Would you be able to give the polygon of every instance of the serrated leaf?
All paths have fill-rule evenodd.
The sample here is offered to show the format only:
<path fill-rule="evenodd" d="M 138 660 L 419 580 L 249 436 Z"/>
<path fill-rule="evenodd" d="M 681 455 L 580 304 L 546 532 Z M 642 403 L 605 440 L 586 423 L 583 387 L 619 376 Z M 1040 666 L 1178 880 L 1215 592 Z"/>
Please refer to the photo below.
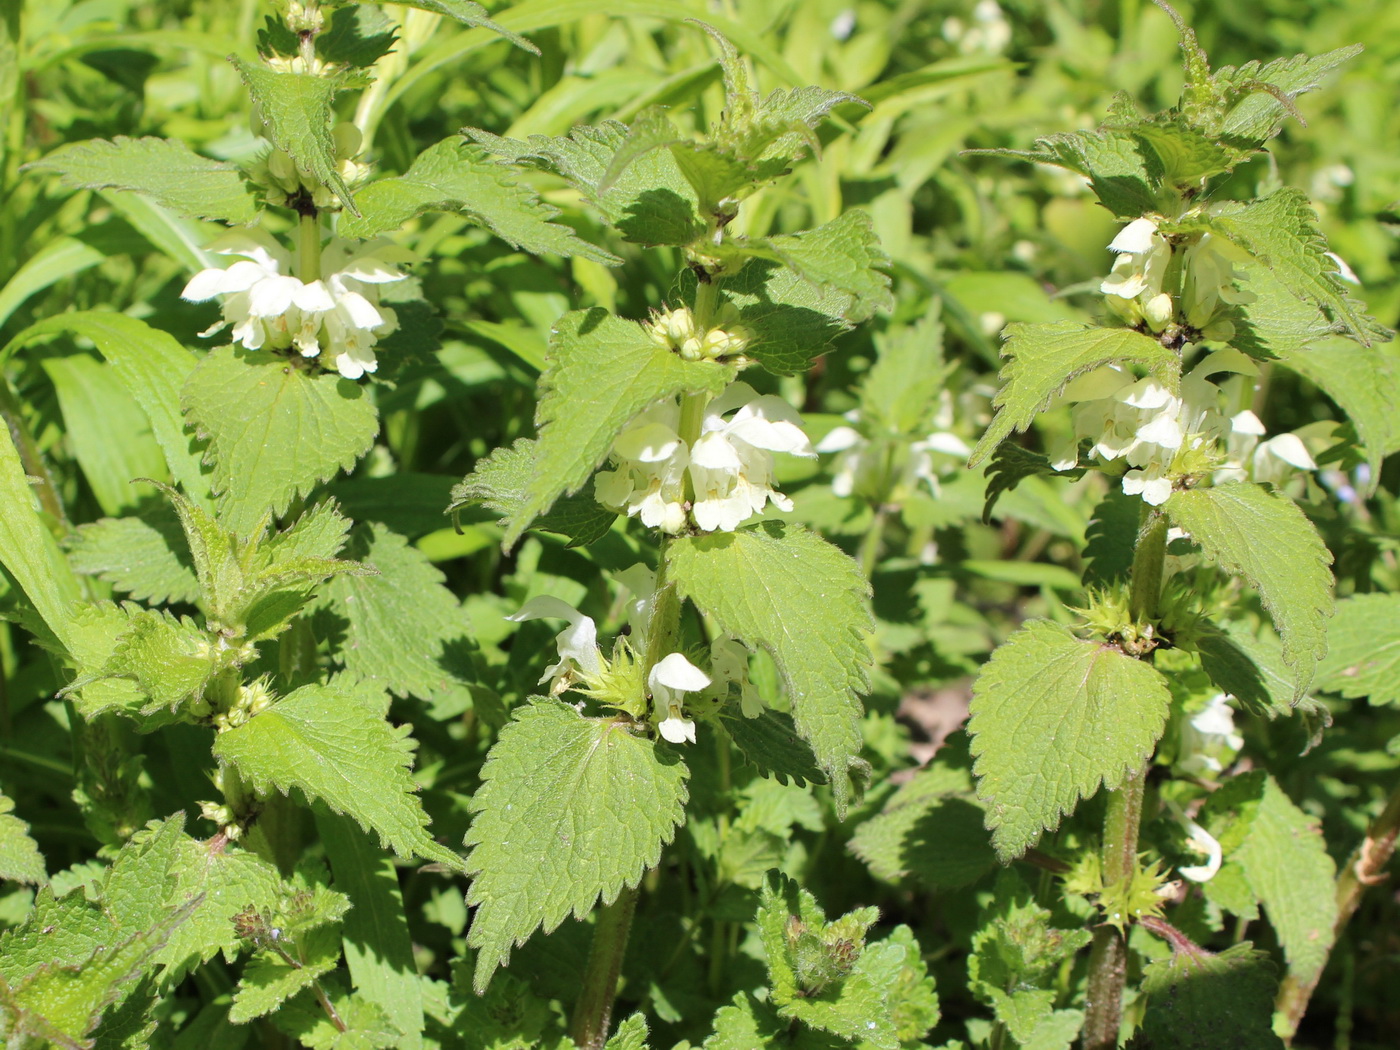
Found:
<path fill-rule="evenodd" d="M 881 813 L 861 824 L 849 847 L 878 877 L 894 883 L 910 876 L 929 888 L 946 889 L 969 885 L 993 868 L 997 859 L 988 839 L 983 808 L 972 796 L 971 771 L 941 764 L 941 752 L 933 763 L 921 770 L 889 799 Z"/>
<path fill-rule="evenodd" d="M 379 572 L 376 576 L 340 576 L 327 587 L 321 607 L 344 621 L 344 638 L 335 655 L 347 670 L 357 676 L 380 685 L 397 696 L 437 697 L 474 679 L 466 617 L 457 599 L 444 585 L 444 577 L 420 550 L 383 526 L 377 524 L 357 532 L 352 554 Z"/>
<path fill-rule="evenodd" d="M 1160 210 L 1158 199 L 1162 178 L 1161 163 L 1153 149 L 1144 150 L 1144 143 L 1127 130 L 1106 129 L 1052 135 L 1037 140 L 1030 151 L 1002 150 L 979 150 L 970 152 L 1004 156 L 1065 168 L 1089 178 L 1093 189 L 1100 202 L 1119 219 L 1131 220 Z"/>
<path fill-rule="evenodd" d="M 1224 116 L 1220 132 L 1227 137 L 1259 144 L 1276 135 L 1288 113 L 1276 96 L 1253 87 L 1256 82 L 1270 84 L 1290 99 L 1317 88 L 1325 74 L 1360 53 L 1362 45 L 1354 44 L 1312 57 L 1303 54 L 1274 60 L 1263 65 L 1255 60 L 1237 68 L 1226 66 L 1215 71 L 1212 78 L 1218 88 L 1233 88 L 1244 96 Z"/>
<path fill-rule="evenodd" d="M 447 16 L 468 26 L 484 28 L 494 32 L 521 49 L 538 56 L 541 52 L 533 43 L 504 27 L 490 18 L 487 9 L 471 0 L 394 0 L 403 6 L 427 11 Z"/>
<path fill-rule="evenodd" d="M 1132 1050 L 1282 1050 L 1283 1044 L 1272 1029 L 1273 1003 L 1277 982 L 1273 967 L 1266 953 L 1254 949 L 1251 942 L 1242 942 L 1217 955 L 1191 945 L 1174 951 L 1170 957 L 1150 963 L 1143 974 L 1143 988 L 1148 1000 L 1140 1031 L 1129 1045 Z"/>
<path fill-rule="evenodd" d="M 1400 704 L 1400 594 L 1360 594 L 1339 601 L 1328 634 L 1328 652 L 1318 669 L 1316 688 L 1351 698 L 1368 698 L 1371 704 Z"/>
<path fill-rule="evenodd" d="M 95 139 L 67 144 L 25 167 L 29 170 L 57 172 L 64 186 L 73 189 L 116 189 L 140 193 L 184 217 L 220 220 L 234 224 L 249 224 L 257 219 L 258 201 L 236 165 L 199 156 L 179 141 L 152 137 L 132 138 L 118 136 L 111 140 Z"/>
<path fill-rule="evenodd" d="M 734 376 L 734 368 L 709 361 L 688 362 L 652 341 L 640 326 L 597 309 L 568 313 L 557 322 L 551 337 L 549 366 L 543 377 L 543 393 L 537 409 L 536 468 L 526 502 L 508 526 L 504 544 L 510 548 L 536 516 L 548 510 L 560 496 L 578 491 L 610 452 L 613 440 L 626 424 L 656 401 L 688 391 L 720 392 Z"/>
<path fill-rule="evenodd" d="M 1226 143 L 1207 135 L 1178 116 L 1172 115 L 1138 123 L 1127 129 L 1155 153 L 1164 183 L 1182 187 L 1196 186 L 1209 177 L 1229 171 L 1251 155 L 1255 150 Z"/>
<path fill-rule="evenodd" d="M 950 370 L 944 358 L 944 328 L 941 318 L 941 299 L 935 299 L 927 313 L 915 324 L 894 329 L 875 337 L 878 356 L 860 383 L 859 392 L 862 417 L 885 427 L 893 434 L 927 436 L 929 422 Z"/>
<path fill-rule="evenodd" d="M 1209 220 L 1209 228 L 1247 251 L 1294 295 L 1323 311 L 1337 330 L 1368 347 L 1375 339 L 1386 340 L 1392 333 L 1366 315 L 1364 305 L 1352 299 L 1339 273 L 1337 264 L 1327 256 L 1327 244 L 1317 227 L 1317 218 L 1306 195 L 1294 188 L 1283 188 L 1260 200 L 1221 211 Z"/>
<path fill-rule="evenodd" d="M 1003 862 L 1021 854 L 1077 804 L 1104 785 L 1111 789 L 1144 764 L 1164 727 L 1171 699 L 1164 679 L 1148 665 L 1100 643 L 1080 640 L 1059 624 L 1044 620 L 1028 622 L 993 653 L 974 684 L 970 726 L 978 795 L 987 806 L 994 845 Z"/>
<path fill-rule="evenodd" d="M 1184 642 L 1199 654 L 1204 672 L 1220 690 L 1236 698 L 1247 711 L 1272 719 L 1297 713 L 1314 714 L 1320 709 L 1325 716 L 1325 710 L 1308 696 L 1295 704 L 1293 674 L 1283 662 L 1282 644 L 1274 633 L 1265 626 L 1265 636 L 1261 637 L 1239 624 L 1226 623 L 1222 625 L 1203 620 Z"/>
<path fill-rule="evenodd" d="M 1364 490 L 1375 491 L 1384 457 L 1400 449 L 1400 422 L 1396 418 L 1395 406 L 1400 403 L 1400 362 L 1389 347 L 1363 346 L 1345 338 L 1330 338 L 1302 347 L 1285 349 L 1280 355 L 1283 364 L 1315 384 L 1340 406 L 1355 426 L 1371 470 L 1371 480 Z"/>
<path fill-rule="evenodd" d="M 1123 493 L 1120 487 L 1114 487 L 1094 508 L 1085 536 L 1086 541 L 1083 555 L 1085 563 L 1084 581 L 1086 586 L 1102 586 L 1127 583 L 1133 559 L 1142 506 L 1141 500 Z"/>
<path fill-rule="evenodd" d="M 828 778 L 818 766 L 811 749 L 799 736 L 790 714 L 766 708 L 755 718 L 747 718 L 729 706 L 720 713 L 721 724 L 745 761 L 757 768 L 765 776 L 772 776 L 785 785 L 790 780 L 796 783 L 826 783 Z"/>
<path fill-rule="evenodd" d="M 647 1050 L 647 1042 L 649 1033 L 645 1015 L 638 1013 L 630 1016 L 618 1026 L 617 1030 L 605 1045 L 604 1050 Z"/>
<path fill-rule="evenodd" d="M 1326 621 L 1333 611 L 1331 556 L 1311 522 L 1292 501 L 1253 484 L 1235 483 L 1209 488 L 1175 492 L 1164 507 L 1173 524 L 1187 532 L 1210 560 L 1232 575 L 1242 576 L 1259 594 L 1283 640 L 1285 661 L 1294 670 L 1294 699 L 1301 698 L 1312 679 L 1314 667 L 1326 652 Z"/>
<path fill-rule="evenodd" d="M 273 1025 L 312 1050 L 384 1050 L 401 1046 L 405 1035 L 392 1024 L 379 1006 L 347 991 L 334 974 L 320 982 L 340 1024 L 334 1023 L 317 998 L 309 993 L 303 993 L 272 1014 Z"/>
<path fill-rule="evenodd" d="M 866 321 L 879 310 L 893 308 L 889 276 L 881 267 L 888 264 L 888 259 L 880 248 L 868 213 L 854 208 L 824 225 L 792 235 L 775 235 L 765 239 L 764 246 L 798 277 L 814 287 L 827 302 L 831 295 L 846 296 L 847 302 L 836 315 L 848 322 Z"/>
<path fill-rule="evenodd" d="M 1228 866 L 1238 866 L 1253 896 L 1263 906 L 1283 948 L 1291 974 L 1304 982 L 1312 981 L 1329 957 L 1338 913 L 1336 901 L 1336 867 L 1328 852 L 1316 820 L 1297 807 L 1272 777 L 1261 771 L 1239 775 L 1210 797 L 1200 820 L 1222 844 Z"/>
<path fill-rule="evenodd" d="M 712 617 L 722 630 L 752 647 L 764 648 L 777 664 L 790 701 L 794 723 L 832 785 L 838 814 L 843 820 L 852 795 L 851 774 L 861 747 L 861 696 L 869 687 L 870 652 L 866 642 L 873 625 L 866 601 L 870 589 L 853 561 L 837 548 L 799 526 L 768 522 L 747 530 L 676 538 L 669 546 L 667 576 L 702 613 Z"/>
<path fill-rule="evenodd" d="M 102 672 L 106 676 L 132 679 L 147 699 L 141 713 L 148 714 L 163 708 L 174 709 L 187 702 L 199 700 L 216 667 L 210 635 L 189 618 L 178 618 L 164 610 L 148 611 L 129 605 L 125 608 L 131 624 L 117 642 Z"/>
<path fill-rule="evenodd" d="M 240 1024 L 272 1012 L 286 1000 L 309 987 L 315 980 L 336 967 L 342 950 L 337 926 L 325 926 L 308 931 L 293 943 L 282 942 L 281 947 L 292 959 L 295 965 L 277 952 L 266 950 L 256 953 L 244 968 L 228 1016 L 230 1022 Z"/>
<path fill-rule="evenodd" d="M 1013 432 L 1028 428 L 1036 415 L 1074 378 L 1107 364 L 1130 364 L 1139 366 L 1173 390 L 1179 382 L 1180 360 L 1177 354 L 1151 337 L 1126 328 L 1099 328 L 1068 321 L 1045 324 L 1014 324 L 1007 327 L 1002 354 L 1008 361 L 1001 369 L 1002 387 L 992 402 L 997 414 L 971 455 L 968 466 L 975 466 Z"/>
<path fill-rule="evenodd" d="M 637 735 L 624 720 L 585 718 L 570 706 L 542 700 L 519 708 L 489 753 L 481 774 L 483 784 L 470 803 L 474 818 L 465 841 L 472 849 L 466 866 L 474 878 L 466 900 L 476 908 L 467 940 L 478 951 L 473 986 L 483 992 L 496 968 L 508 963 L 513 946 L 521 945 L 538 927 L 550 933 L 570 914 L 583 919 L 599 899 L 610 904 L 624 887 L 636 886 L 646 869 L 655 865 L 683 819 L 689 771 L 670 746 Z"/>
<path fill-rule="evenodd" d="M 170 335 L 137 319 L 113 312 L 96 311 L 61 314 L 32 325 L 13 340 L 16 345 L 46 336 L 69 332 L 92 340 L 114 370 L 116 376 L 147 414 L 153 435 L 164 452 L 170 472 L 188 497 L 201 504 L 208 498 L 209 482 L 201 468 L 199 454 L 191 448 L 192 443 L 180 405 L 180 387 L 196 366 L 196 358 Z"/>
<path fill-rule="evenodd" d="M 310 800 L 320 801 L 333 811 L 353 817 L 362 827 L 376 831 L 382 843 L 404 858 L 415 855 L 460 870 L 463 862 L 455 853 L 437 844 L 426 831 L 427 820 L 410 773 L 413 746 L 407 727 L 395 728 L 355 697 L 329 686 L 309 685 L 296 690 L 235 729 L 219 734 L 214 744 L 214 756 L 237 767 L 240 774 L 260 793 L 297 788 Z"/>
<path fill-rule="evenodd" d="M 567 137 L 531 136 L 528 141 L 505 139 L 471 127 L 463 132 L 491 152 L 519 163 L 525 163 L 564 177 L 629 241 L 652 245 L 690 245 L 706 228 L 698 216 L 696 195 L 669 150 L 651 149 L 638 154 L 617 172 L 612 171 L 616 156 L 632 136 L 627 126 L 611 120 L 599 126 L 574 128 Z"/>
<path fill-rule="evenodd" d="M 516 517 L 527 502 L 529 489 L 536 475 L 536 441 L 522 438 L 510 446 L 500 447 L 478 463 L 472 473 L 452 489 L 448 511 L 454 511 L 472 503 L 478 503 L 501 515 L 504 522 Z M 557 499 L 552 508 L 534 521 L 533 529 L 561 534 L 569 538 L 568 547 L 587 546 L 607 534 L 617 514 L 597 501 L 591 479 L 576 494 Z"/>
<path fill-rule="evenodd" d="M 1054 470 L 1048 457 L 1012 443 L 1004 442 L 996 447 L 991 460 L 985 470 L 987 481 L 982 513 L 983 524 L 990 522 L 997 503 L 1002 495 L 1015 490 L 1020 483 L 1028 478 L 1044 476 L 1062 476 L 1073 480 L 1083 476 L 1084 471 L 1080 469 L 1061 471 Z"/>
<path fill-rule="evenodd" d="M 365 388 L 332 374 L 309 374 L 286 359 L 264 351 L 248 353 L 227 345 L 210 352 L 186 381 L 182 399 L 189 419 L 210 443 L 206 458 L 213 466 L 212 484 L 218 494 L 221 522 L 236 533 L 249 534 L 269 510 L 280 516 L 295 497 L 308 494 L 314 485 L 349 469 L 373 444 L 379 424 L 375 408 Z"/>
<path fill-rule="evenodd" d="M 275 71 L 265 66 L 249 63 L 233 55 L 231 60 L 248 89 L 264 132 L 276 147 L 290 156 L 298 168 L 332 190 L 352 215 L 358 215 L 356 205 L 339 170 L 331 128 L 335 115 L 332 102 L 346 82 L 339 77 Z"/>
<path fill-rule="evenodd" d="M 491 157 L 479 147 L 455 137 L 438 143 L 423 151 L 403 174 L 373 182 L 356 194 L 361 216 L 344 220 L 339 230 L 343 236 L 366 238 L 387 230 L 396 230 L 411 218 L 429 211 L 449 211 L 459 214 L 510 243 L 531 253 L 584 257 L 606 265 L 618 265 L 619 258 L 578 238 L 572 229 L 554 221 L 559 211 L 539 199 L 513 169 Z"/>
<path fill-rule="evenodd" d="M 74 572 L 98 577 L 135 600 L 164 604 L 196 601 L 200 592 L 178 521 L 168 507 L 160 506 L 139 517 L 109 518 L 80 526 L 67 543 Z"/>
<path fill-rule="evenodd" d="M 29 824 L 13 814 L 14 802 L 8 797 L 0 792 L 0 878 L 24 883 L 41 884 L 48 880 L 44 859 L 33 839 L 29 835 Z"/>

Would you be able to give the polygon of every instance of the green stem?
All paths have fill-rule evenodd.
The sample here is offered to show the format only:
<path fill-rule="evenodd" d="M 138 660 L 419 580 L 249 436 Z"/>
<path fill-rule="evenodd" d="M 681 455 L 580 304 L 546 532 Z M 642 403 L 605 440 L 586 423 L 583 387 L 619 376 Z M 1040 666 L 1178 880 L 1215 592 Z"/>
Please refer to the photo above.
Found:
<path fill-rule="evenodd" d="M 872 523 L 862 539 L 858 554 L 858 560 L 863 573 L 867 580 L 872 578 L 873 571 L 877 564 L 883 541 L 883 534 L 888 520 L 889 508 L 886 504 L 882 503 L 875 507 Z"/>
<path fill-rule="evenodd" d="M 1338 912 L 1333 929 L 1332 944 L 1336 943 L 1358 906 L 1366 888 L 1385 882 L 1384 870 L 1394 853 L 1400 828 L 1400 784 L 1389 797 L 1383 810 L 1370 827 L 1366 836 L 1353 852 L 1339 875 L 1336 890 Z M 1284 1030 L 1281 1034 L 1286 1044 L 1290 1044 L 1306 1011 L 1311 997 L 1322 974 L 1322 968 L 1318 968 L 1309 979 L 1301 980 L 1291 973 L 1281 983 L 1276 1007 L 1284 1022 Z"/>
<path fill-rule="evenodd" d="M 1122 1015 L 1122 999 L 1127 973 L 1126 916 L 1109 916 L 1109 922 L 1096 929 L 1090 957 L 1083 1044 L 1084 1050 L 1113 1050 L 1118 1046 Z M 1131 772 L 1107 798 L 1101 861 L 1102 881 L 1105 887 L 1120 885 L 1132 877 L 1137 864 L 1137 850 L 1146 776 L 1146 767 Z M 1135 623 L 1149 623 L 1157 615 L 1162 583 L 1168 521 L 1160 510 L 1145 506 L 1130 576 L 1130 610 Z"/>
<path fill-rule="evenodd" d="M 717 279 L 712 278 L 707 281 L 703 280 L 698 282 L 693 309 L 694 318 L 697 330 L 703 333 L 711 327 L 719 299 L 719 285 Z"/>
<path fill-rule="evenodd" d="M 298 277 L 306 285 L 321 279 L 321 233 L 319 215 L 314 213 L 301 215 L 298 230 Z"/>
<path fill-rule="evenodd" d="M 613 1004 L 640 887 L 623 888 L 616 900 L 597 912 L 592 945 L 581 988 L 570 1023 L 570 1036 L 580 1050 L 601 1050 L 607 1040 Z"/>

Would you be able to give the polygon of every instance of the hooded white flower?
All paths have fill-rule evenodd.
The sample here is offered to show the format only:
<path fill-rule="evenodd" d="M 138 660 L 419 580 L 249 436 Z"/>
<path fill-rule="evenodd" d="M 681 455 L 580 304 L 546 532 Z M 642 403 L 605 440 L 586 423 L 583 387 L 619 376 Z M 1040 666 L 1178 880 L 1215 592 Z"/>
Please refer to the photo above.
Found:
<path fill-rule="evenodd" d="M 378 286 L 406 278 L 395 264 L 411 261 L 412 254 L 381 240 L 357 245 L 334 238 L 322 252 L 323 279 L 307 283 L 291 275 L 291 256 L 262 230 L 230 233 L 210 247 L 217 253 L 244 257 L 226 269 L 208 269 L 194 275 L 181 294 L 186 300 L 200 302 L 222 296 L 223 321 L 200 334 L 208 336 L 231 324 L 233 341 L 251 350 L 296 348 L 304 357 L 317 357 L 328 351 L 339 374 L 354 380 L 377 369 L 374 347 L 379 338 L 396 330 L 399 322 L 393 310 L 380 304 Z"/>
<path fill-rule="evenodd" d="M 1235 287 L 1235 281 L 1243 276 L 1234 272 L 1233 261 L 1243 261 L 1245 255 L 1232 244 L 1207 233 L 1187 249 L 1183 260 L 1182 299 L 1187 324 L 1203 330 L 1210 329 L 1222 302 L 1227 306 L 1253 302 L 1256 296 L 1252 293 Z M 1234 331 L 1231 325 L 1229 330 L 1212 332 L 1215 337 L 1226 338 Z"/>
<path fill-rule="evenodd" d="M 527 601 L 516 614 L 506 617 L 510 621 L 520 622 L 542 618 L 566 619 L 568 626 L 555 637 L 559 660 L 547 668 L 538 683 L 550 682 L 550 695 L 557 695 L 569 688 L 576 670 L 596 677 L 603 670 L 595 622 L 562 600 L 551 596 L 538 596 Z"/>
<path fill-rule="evenodd" d="M 1232 711 L 1226 694 L 1221 693 L 1211 698 L 1204 708 L 1182 723 L 1178 749 L 1177 768 L 1187 775 L 1204 777 L 1220 773 L 1224 767 L 1223 760 L 1231 760 L 1245 742 L 1236 729 Z"/>
<path fill-rule="evenodd" d="M 660 401 L 643 412 L 615 439 L 612 451 L 615 469 L 598 473 L 594 489 L 601 503 L 641 518 L 644 524 L 675 535 L 686 525 L 685 482 L 688 473 L 693 495 L 689 513 L 700 529 L 730 531 L 771 503 L 790 511 L 792 503 L 772 486 L 773 452 L 781 452 L 808 457 L 815 456 L 796 412 L 778 396 L 759 396 L 747 384 L 735 383 L 707 406 L 699 439 L 688 449 L 679 436 L 680 406 L 673 400 Z"/>
<path fill-rule="evenodd" d="M 683 654 L 676 652 L 668 655 L 654 665 L 648 676 L 648 687 L 655 703 L 654 711 L 658 714 L 665 712 L 666 717 L 659 722 L 658 728 L 662 737 L 671 743 L 696 742 L 694 721 L 684 717 L 683 694 L 707 688 L 711 683 L 710 677 L 691 663 Z"/>
<path fill-rule="evenodd" d="M 1171 256 L 1171 245 L 1159 232 L 1157 222 L 1146 216 L 1128 223 L 1107 247 L 1118 255 L 1110 275 L 1101 282 L 1101 292 L 1109 297 L 1108 304 L 1113 310 L 1134 323 L 1145 320 L 1154 331 L 1163 330 L 1173 317 L 1172 298 L 1162 290 Z"/>
<path fill-rule="evenodd" d="M 1217 874 L 1223 864 L 1223 850 L 1220 842 L 1200 825 L 1188 817 L 1176 803 L 1168 801 L 1168 806 L 1174 817 L 1181 823 L 1188 833 L 1187 845 L 1190 849 L 1207 857 L 1204 864 L 1187 866 L 1178 866 L 1177 871 L 1188 880 L 1199 883 L 1207 882 Z"/>

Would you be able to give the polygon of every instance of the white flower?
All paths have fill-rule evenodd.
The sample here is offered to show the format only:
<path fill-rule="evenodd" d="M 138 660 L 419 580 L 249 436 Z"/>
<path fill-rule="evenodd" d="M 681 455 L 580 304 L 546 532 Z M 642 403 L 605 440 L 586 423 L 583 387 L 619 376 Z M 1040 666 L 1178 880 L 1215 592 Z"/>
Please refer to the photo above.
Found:
<path fill-rule="evenodd" d="M 379 338 L 396 330 L 399 322 L 393 310 L 380 304 L 378 286 L 406 278 L 395 264 L 411 261 L 412 254 L 382 241 L 356 245 L 334 238 L 322 252 L 323 279 L 307 283 L 290 275 L 290 255 L 261 230 L 228 234 L 210 248 L 217 253 L 244 256 L 226 269 L 207 269 L 195 275 L 181 293 L 188 301 L 205 301 L 222 295 L 223 321 L 201 334 L 208 336 L 231 324 L 233 341 L 251 350 L 296 348 L 304 357 L 317 357 L 328 350 L 337 372 L 354 380 L 377 369 L 374 347 Z"/>
<path fill-rule="evenodd" d="M 749 678 L 749 653 L 743 643 L 732 637 L 724 636 L 714 640 L 711 644 L 710 661 L 715 680 L 723 691 L 722 695 L 727 695 L 730 683 L 739 685 L 741 710 L 745 718 L 757 718 L 766 706 Z"/>
<path fill-rule="evenodd" d="M 1224 767 L 1222 759 L 1230 759 L 1244 744 L 1243 738 L 1236 730 L 1232 711 L 1226 694 L 1220 693 L 1211 698 L 1204 708 L 1182 723 L 1179 740 L 1177 766 L 1180 771 L 1188 775 L 1204 777 L 1222 772 Z"/>
<path fill-rule="evenodd" d="M 655 703 L 655 711 L 659 714 L 665 711 L 666 717 L 659 722 L 658 728 L 662 737 L 671 743 L 696 742 L 694 722 L 684 717 L 683 706 L 683 694 L 707 688 L 711 683 L 711 678 L 693 664 L 682 654 L 676 651 L 654 664 L 648 676 L 648 685 Z"/>
<path fill-rule="evenodd" d="M 556 636 L 556 641 L 559 660 L 546 669 L 538 683 L 551 682 L 550 694 L 555 696 L 569 688 L 575 670 L 595 677 L 604 670 L 597 642 L 596 623 L 562 600 L 551 596 L 538 596 L 527 601 L 517 613 L 506 618 L 518 622 L 542 618 L 558 618 L 568 620 L 568 626 Z"/>
<path fill-rule="evenodd" d="M 598 473 L 594 489 L 601 503 L 640 517 L 644 524 L 675 535 L 686 525 L 685 482 L 688 474 L 693 496 L 689 511 L 697 527 L 707 531 L 731 531 L 771 502 L 785 510 L 792 510 L 792 502 L 773 488 L 773 452 L 809 457 L 815 455 L 794 410 L 780 398 L 769 395 L 760 397 L 748 384 L 735 383 L 707 406 L 697 441 L 688 449 L 678 433 L 680 409 L 674 400 L 661 401 L 640 414 L 614 441 L 612 452 L 616 469 Z"/>
<path fill-rule="evenodd" d="M 1199 883 L 1207 882 L 1217 874 L 1223 864 L 1223 850 L 1220 842 L 1200 825 L 1186 816 L 1179 806 L 1172 802 L 1168 802 L 1169 809 L 1188 832 L 1187 846 L 1195 852 L 1206 855 L 1207 861 L 1202 865 L 1178 866 L 1177 871 L 1186 879 Z"/>
<path fill-rule="evenodd" d="M 1297 434 L 1285 433 L 1261 442 L 1260 438 L 1267 432 L 1254 412 L 1244 410 L 1231 418 L 1226 463 L 1212 475 L 1213 481 L 1218 484 L 1230 481 L 1252 480 L 1281 486 L 1298 470 L 1314 470 L 1318 466 Z"/>
<path fill-rule="evenodd" d="M 1255 294 L 1235 288 L 1235 280 L 1243 276 L 1234 272 L 1233 261 L 1243 261 L 1245 255 L 1231 243 L 1207 233 L 1187 249 L 1183 261 L 1182 300 L 1187 323 L 1200 330 L 1210 326 L 1221 304 L 1234 305 L 1255 301 Z"/>
<path fill-rule="evenodd" d="M 1123 228 L 1108 246 L 1109 250 L 1118 254 L 1111 272 L 1101 283 L 1101 293 L 1125 299 L 1139 299 L 1146 301 L 1162 293 L 1162 287 L 1171 254 L 1170 245 L 1159 232 L 1156 221 L 1143 216 Z"/>

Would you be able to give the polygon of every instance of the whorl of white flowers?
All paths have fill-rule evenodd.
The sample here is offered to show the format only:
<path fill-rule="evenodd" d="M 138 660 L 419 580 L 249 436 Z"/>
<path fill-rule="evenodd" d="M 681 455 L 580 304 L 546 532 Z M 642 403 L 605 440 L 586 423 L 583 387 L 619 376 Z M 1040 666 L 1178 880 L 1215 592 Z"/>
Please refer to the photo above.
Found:
<path fill-rule="evenodd" d="M 897 501 L 923 483 L 935 498 L 940 495 L 940 479 L 965 466 L 971 449 L 961 437 L 947 429 L 938 429 L 917 440 L 902 436 L 881 441 L 868 437 L 869 425 L 858 408 L 844 413 L 848 425 L 834 427 L 815 446 L 816 453 L 836 453 L 832 468 L 832 492 L 842 499 L 856 493 L 871 499 L 892 498 Z M 941 409 L 933 424 L 944 428 L 952 423 L 952 396 L 946 389 L 942 395 L 946 411 Z M 894 460 L 899 475 L 892 479 L 887 476 L 892 445 L 896 446 Z M 881 491 L 889 484 L 889 491 Z"/>
<path fill-rule="evenodd" d="M 1223 350 L 1210 354 L 1182 379 L 1178 395 L 1152 377 L 1137 379 L 1120 366 L 1106 365 L 1070 382 L 1060 400 L 1074 404 L 1072 433 L 1063 446 L 1051 454 L 1052 466 L 1059 471 L 1077 466 L 1081 441 L 1092 441 L 1091 454 L 1109 462 L 1123 460 L 1129 467 L 1121 479 L 1124 494 L 1139 495 L 1147 503 L 1158 507 L 1170 497 L 1176 480 L 1183 474 L 1182 457 L 1198 452 L 1197 463 L 1208 464 L 1215 482 L 1248 479 L 1281 483 L 1296 469 L 1314 469 L 1316 465 L 1297 435 L 1287 434 L 1259 443 L 1264 429 L 1257 416 L 1247 410 L 1228 415 L 1221 405 L 1237 400 L 1206 377 L 1224 370 L 1251 377 L 1256 367 L 1237 351 Z"/>
<path fill-rule="evenodd" d="M 804 457 L 815 456 L 797 413 L 780 397 L 759 394 L 742 382 L 731 385 L 706 407 L 698 439 L 689 447 L 679 434 L 681 410 L 675 399 L 662 400 L 641 413 L 615 439 L 612 450 L 614 469 L 599 472 L 595 480 L 596 497 L 606 506 L 640 518 L 644 524 L 670 534 L 680 533 L 689 522 L 702 531 L 732 531 L 771 503 L 783 510 L 792 510 L 792 501 L 773 487 L 773 453 L 781 452 Z"/>
<path fill-rule="evenodd" d="M 195 274 L 181 294 L 187 301 L 202 302 L 222 296 L 222 321 L 200 334 L 208 336 L 231 324 L 233 341 L 250 350 L 283 350 L 293 347 L 305 358 L 329 357 L 338 373 L 353 380 L 378 369 L 374 348 L 379 339 L 398 329 L 396 312 L 379 302 L 379 286 L 406 278 L 397 265 L 414 260 L 412 254 L 383 240 L 357 244 L 334 238 L 321 252 L 323 278 L 307 283 L 292 275 L 290 254 L 261 230 L 232 232 L 210 246 L 215 253 L 242 257 L 226 269 L 210 268 Z"/>

